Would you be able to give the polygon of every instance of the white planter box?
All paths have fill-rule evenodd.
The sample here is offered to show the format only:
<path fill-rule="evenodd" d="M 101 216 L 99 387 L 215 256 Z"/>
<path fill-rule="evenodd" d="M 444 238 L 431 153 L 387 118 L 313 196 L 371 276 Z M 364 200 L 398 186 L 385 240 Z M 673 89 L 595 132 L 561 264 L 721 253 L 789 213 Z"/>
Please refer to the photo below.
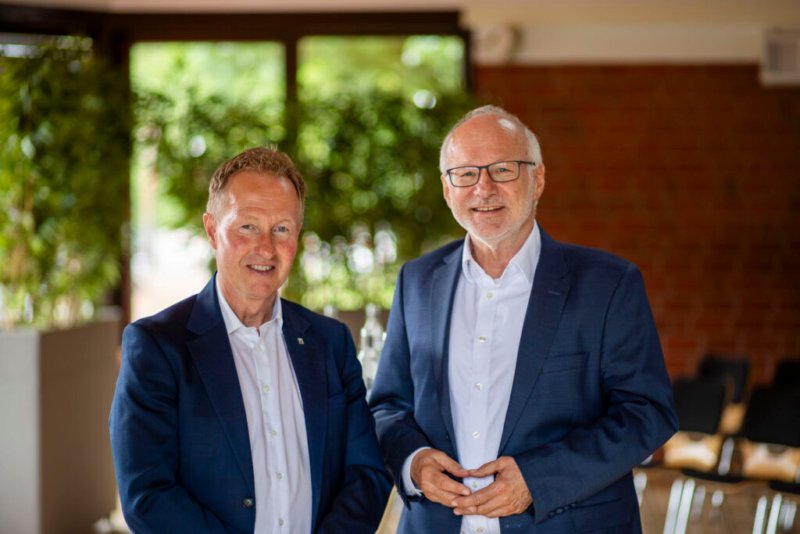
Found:
<path fill-rule="evenodd" d="M 0 332 L 0 532 L 32 534 L 89 533 L 95 520 L 107 515 L 115 506 L 115 485 L 107 422 L 117 373 L 116 356 L 119 339 L 119 324 L 117 320 L 102 320 L 70 329 L 52 331 L 20 330 Z"/>

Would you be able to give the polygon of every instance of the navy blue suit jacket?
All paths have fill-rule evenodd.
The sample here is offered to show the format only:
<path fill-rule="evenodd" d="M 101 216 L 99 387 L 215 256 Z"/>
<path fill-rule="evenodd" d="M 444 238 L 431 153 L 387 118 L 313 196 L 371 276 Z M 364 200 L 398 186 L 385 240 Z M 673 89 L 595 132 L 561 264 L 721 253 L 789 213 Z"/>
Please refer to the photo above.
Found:
<path fill-rule="evenodd" d="M 232 353 L 213 279 L 201 293 L 127 327 L 123 333 L 122 363 L 110 416 L 110 435 L 124 516 L 134 532 L 253 533 L 255 523 L 254 488 L 254 475 L 244 406 Z M 284 336 L 299 386 L 305 414 L 312 486 L 312 523 L 314 532 L 373 533 L 380 521 L 391 487 L 378 450 L 373 420 L 365 401 L 365 389 L 351 336 L 344 325 L 284 300 L 282 304 Z"/>
<path fill-rule="evenodd" d="M 555 242 L 542 231 L 541 253 L 523 326 L 512 389 L 497 456 L 514 456 L 533 498 L 533 505 L 524 513 L 500 519 L 502 532 L 567 533 L 598 529 L 594 532 L 637 532 L 641 530 L 631 470 L 673 434 L 677 426 L 669 381 L 640 271 L 632 264 L 605 252 Z M 461 521 L 449 508 L 404 493 L 400 467 L 416 448 L 428 446 L 439 449 L 458 461 L 448 386 L 449 330 L 452 302 L 461 267 L 463 241 L 453 243 L 406 264 L 400 272 L 379 368 L 370 399 L 384 458 L 406 504 L 399 528 L 400 533 L 435 532 L 458 533 Z"/>

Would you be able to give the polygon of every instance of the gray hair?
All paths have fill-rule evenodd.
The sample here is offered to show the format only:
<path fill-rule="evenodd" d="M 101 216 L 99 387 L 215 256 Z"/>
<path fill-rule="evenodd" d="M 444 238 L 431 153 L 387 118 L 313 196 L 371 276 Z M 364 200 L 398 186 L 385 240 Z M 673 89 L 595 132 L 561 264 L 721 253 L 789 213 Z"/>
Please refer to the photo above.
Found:
<path fill-rule="evenodd" d="M 450 130 L 443 141 L 440 150 L 440 160 L 439 164 L 440 172 L 444 173 L 446 169 L 444 164 L 445 152 L 451 142 L 454 132 L 462 125 L 475 117 L 489 115 L 496 116 L 510 121 L 521 128 L 524 132 L 528 143 L 528 149 L 530 157 L 538 164 L 542 162 L 542 158 L 541 149 L 537 138 L 533 132 L 516 116 L 497 106 L 491 105 L 486 105 L 472 110 L 463 116 Z"/>

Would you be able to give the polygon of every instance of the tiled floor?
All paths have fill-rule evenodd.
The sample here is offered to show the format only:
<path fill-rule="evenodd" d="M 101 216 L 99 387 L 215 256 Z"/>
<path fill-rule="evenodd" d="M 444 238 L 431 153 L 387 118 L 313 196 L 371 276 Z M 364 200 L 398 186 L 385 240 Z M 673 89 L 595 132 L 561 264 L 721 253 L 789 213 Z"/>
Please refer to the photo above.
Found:
<path fill-rule="evenodd" d="M 716 484 L 707 484 L 703 486 L 706 494 L 702 508 L 696 508 L 694 517 L 690 520 L 687 530 L 687 534 L 750 534 L 753 530 L 753 524 L 759 497 L 766 495 L 771 498 L 773 494 L 764 483 L 754 482 L 748 482 L 734 485 Z M 641 510 L 642 521 L 645 534 L 657 534 L 663 531 L 670 489 L 677 474 L 673 471 L 657 468 L 647 469 L 648 481 Z M 712 494 L 717 488 L 723 492 L 724 498 L 721 506 L 715 509 L 711 504 Z M 795 518 L 793 529 L 787 531 L 777 530 L 786 533 L 800 533 L 800 518 Z M 699 480 L 696 488 L 702 487 Z"/>
<path fill-rule="evenodd" d="M 772 495 L 762 483 L 746 483 L 735 486 L 716 486 L 724 492 L 723 504 L 716 510 L 711 504 L 711 496 L 716 487 L 706 486 L 706 496 L 702 509 L 702 513 L 690 521 L 686 534 L 750 534 L 753 530 L 753 522 L 759 497 L 763 495 Z M 645 470 L 648 478 L 641 510 L 644 534 L 661 534 L 663 531 L 670 489 L 676 476 L 676 472 L 658 468 Z M 396 498 L 387 511 L 378 534 L 394 534 L 402 507 L 400 500 Z M 791 531 L 777 530 L 783 533 L 800 533 L 800 517 L 796 517 Z"/>

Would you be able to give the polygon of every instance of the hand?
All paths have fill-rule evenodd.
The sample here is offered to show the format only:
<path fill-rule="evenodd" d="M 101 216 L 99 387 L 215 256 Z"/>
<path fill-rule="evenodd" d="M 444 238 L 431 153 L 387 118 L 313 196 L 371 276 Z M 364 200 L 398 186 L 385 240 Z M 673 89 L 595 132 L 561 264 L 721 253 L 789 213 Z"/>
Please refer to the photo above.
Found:
<path fill-rule="evenodd" d="M 497 518 L 524 512 L 533 502 L 531 494 L 515 460 L 509 456 L 503 456 L 474 470 L 470 470 L 468 476 L 479 478 L 495 475 L 495 481 L 488 486 L 468 496 L 457 498 L 454 503 L 454 514 L 459 515 L 481 515 L 492 518 Z"/>
<path fill-rule="evenodd" d="M 412 480 L 423 493 L 428 500 L 453 508 L 453 501 L 458 497 L 467 496 L 471 493 L 467 487 L 444 474 L 449 473 L 459 478 L 467 477 L 469 472 L 444 453 L 435 449 L 423 449 L 413 457 L 410 468 L 410 473 Z"/>

